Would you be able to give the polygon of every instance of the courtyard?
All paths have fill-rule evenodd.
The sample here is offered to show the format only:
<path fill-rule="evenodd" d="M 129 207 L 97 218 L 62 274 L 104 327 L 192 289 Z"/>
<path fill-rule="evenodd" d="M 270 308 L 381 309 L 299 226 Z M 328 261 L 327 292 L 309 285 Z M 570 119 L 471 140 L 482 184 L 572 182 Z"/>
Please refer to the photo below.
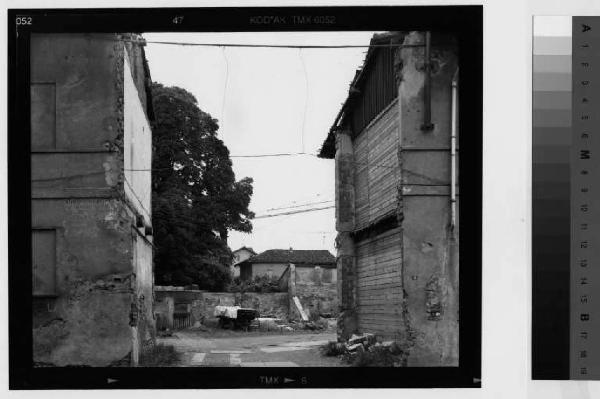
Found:
<path fill-rule="evenodd" d="M 347 366 L 336 357 L 326 357 L 320 354 L 319 347 L 330 341 L 336 341 L 336 332 L 327 331 L 321 332 L 307 331 L 281 332 L 270 332 L 225 330 L 203 331 L 195 329 L 188 329 L 175 332 L 169 337 L 162 337 L 157 339 L 157 343 L 173 346 L 180 356 L 177 366 L 184 367 L 340 367 Z"/>

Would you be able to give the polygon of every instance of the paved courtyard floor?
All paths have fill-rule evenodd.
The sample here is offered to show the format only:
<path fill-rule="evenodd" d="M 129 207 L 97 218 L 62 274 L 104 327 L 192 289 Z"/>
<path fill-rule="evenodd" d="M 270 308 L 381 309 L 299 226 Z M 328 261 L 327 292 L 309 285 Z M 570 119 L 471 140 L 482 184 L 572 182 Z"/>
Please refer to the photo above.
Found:
<path fill-rule="evenodd" d="M 175 332 L 172 337 L 159 338 L 158 342 L 167 345 L 172 345 L 181 355 L 180 366 L 188 367 L 192 366 L 203 367 L 343 367 L 344 365 L 338 358 L 322 356 L 319 351 L 319 346 L 336 339 L 335 333 L 329 332 L 313 333 L 301 332 L 279 333 L 268 333 L 233 331 L 226 331 L 206 332 L 189 330 Z"/>

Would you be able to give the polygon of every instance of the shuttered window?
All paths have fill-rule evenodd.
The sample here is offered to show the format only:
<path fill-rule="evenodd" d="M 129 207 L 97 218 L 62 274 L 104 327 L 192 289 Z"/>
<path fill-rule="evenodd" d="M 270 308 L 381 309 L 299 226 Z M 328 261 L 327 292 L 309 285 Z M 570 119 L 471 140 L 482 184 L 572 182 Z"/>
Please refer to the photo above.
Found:
<path fill-rule="evenodd" d="M 56 294 L 56 230 L 50 229 L 32 230 L 32 264 L 33 268 L 32 275 L 33 280 L 32 287 L 34 296 L 47 296 Z"/>

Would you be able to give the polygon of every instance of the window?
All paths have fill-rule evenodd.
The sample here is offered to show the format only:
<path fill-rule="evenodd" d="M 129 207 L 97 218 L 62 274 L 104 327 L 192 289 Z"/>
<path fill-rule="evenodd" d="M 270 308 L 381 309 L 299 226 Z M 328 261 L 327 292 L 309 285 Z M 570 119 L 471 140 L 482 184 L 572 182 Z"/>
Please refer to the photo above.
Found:
<path fill-rule="evenodd" d="M 45 296 L 56 295 L 56 230 L 52 229 L 36 229 L 32 231 L 32 288 L 34 296 Z"/>
<path fill-rule="evenodd" d="M 332 269 L 325 268 L 323 269 L 322 278 L 322 282 L 325 283 L 330 283 L 334 282 L 333 279 L 332 275 L 333 275 Z"/>

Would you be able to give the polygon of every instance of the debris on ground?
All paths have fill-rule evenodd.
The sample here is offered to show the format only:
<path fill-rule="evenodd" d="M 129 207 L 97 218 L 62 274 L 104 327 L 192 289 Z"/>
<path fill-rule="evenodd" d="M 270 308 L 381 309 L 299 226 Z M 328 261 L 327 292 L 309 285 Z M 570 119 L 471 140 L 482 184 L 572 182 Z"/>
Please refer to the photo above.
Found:
<path fill-rule="evenodd" d="M 209 328 L 199 322 L 197 322 L 191 327 L 189 327 L 189 330 L 196 331 L 202 331 L 204 332 L 209 331 Z"/>
<path fill-rule="evenodd" d="M 173 336 L 173 332 L 169 329 L 168 328 L 164 330 L 159 330 L 157 333 L 158 336 L 161 337 L 169 337 Z"/>
<path fill-rule="evenodd" d="M 368 333 L 363 334 L 353 334 L 346 342 L 338 342 L 332 341 L 320 347 L 322 355 L 327 356 L 335 356 L 340 358 L 345 362 L 353 366 L 362 367 L 401 367 L 406 366 L 406 358 L 407 352 L 395 341 L 380 341 L 374 334 Z"/>

